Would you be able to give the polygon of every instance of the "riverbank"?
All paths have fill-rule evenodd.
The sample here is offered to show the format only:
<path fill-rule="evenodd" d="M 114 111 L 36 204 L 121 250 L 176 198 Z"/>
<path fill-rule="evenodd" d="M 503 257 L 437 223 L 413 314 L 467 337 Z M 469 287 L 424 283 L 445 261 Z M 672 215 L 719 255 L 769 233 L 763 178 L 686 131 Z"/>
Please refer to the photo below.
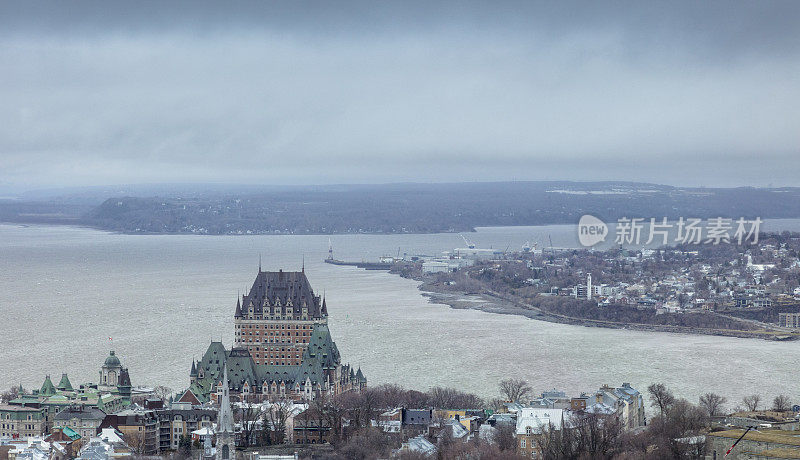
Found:
<path fill-rule="evenodd" d="M 556 323 L 575 325 L 589 327 L 692 334 L 745 338 L 755 338 L 774 341 L 796 340 L 800 338 L 800 334 L 796 333 L 774 330 L 740 330 L 704 328 L 669 325 L 629 323 L 598 320 L 568 316 L 545 311 L 533 305 L 524 303 L 498 293 L 485 291 L 478 293 L 471 293 L 445 289 L 437 284 L 417 279 L 422 283 L 418 286 L 423 295 L 433 303 L 445 304 L 455 309 L 472 309 L 492 313 L 523 316 L 527 318 Z"/>

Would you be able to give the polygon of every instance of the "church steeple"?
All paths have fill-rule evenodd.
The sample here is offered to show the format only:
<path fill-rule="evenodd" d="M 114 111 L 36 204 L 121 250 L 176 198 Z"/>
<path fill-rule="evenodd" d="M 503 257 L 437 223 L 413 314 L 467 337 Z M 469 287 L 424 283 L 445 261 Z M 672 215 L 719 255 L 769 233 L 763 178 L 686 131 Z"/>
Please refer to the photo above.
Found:
<path fill-rule="evenodd" d="M 232 433 L 234 432 L 233 423 L 233 416 L 230 403 L 228 378 L 227 369 L 227 362 L 223 367 L 222 394 L 220 398 L 220 407 L 218 415 L 218 432 Z"/>
<path fill-rule="evenodd" d="M 217 432 L 216 430 L 217 441 L 216 460 L 230 460 L 236 447 L 234 435 L 233 416 L 230 403 L 228 378 L 227 369 L 227 362 L 223 366 L 222 394 L 219 399 L 220 406 L 217 419 Z"/>

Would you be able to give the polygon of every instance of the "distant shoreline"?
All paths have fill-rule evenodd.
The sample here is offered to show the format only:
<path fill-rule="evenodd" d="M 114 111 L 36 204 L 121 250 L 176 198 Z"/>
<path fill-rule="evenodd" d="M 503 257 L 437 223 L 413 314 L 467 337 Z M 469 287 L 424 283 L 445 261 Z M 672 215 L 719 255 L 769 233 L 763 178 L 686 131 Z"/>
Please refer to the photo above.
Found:
<path fill-rule="evenodd" d="M 543 311 L 531 305 L 527 305 L 486 292 L 476 293 L 443 290 L 423 280 L 416 280 L 420 282 L 418 288 L 431 303 L 437 303 L 447 305 L 454 309 L 470 309 L 492 313 L 522 316 L 527 318 L 549 322 L 587 327 L 593 327 L 687 334 L 760 339 L 770 341 L 787 341 L 800 339 L 800 335 L 776 331 L 744 331 L 724 329 L 713 329 L 667 325 L 656 325 L 637 323 L 622 323 L 564 316 Z M 483 301 L 476 301 L 476 297 Z"/>

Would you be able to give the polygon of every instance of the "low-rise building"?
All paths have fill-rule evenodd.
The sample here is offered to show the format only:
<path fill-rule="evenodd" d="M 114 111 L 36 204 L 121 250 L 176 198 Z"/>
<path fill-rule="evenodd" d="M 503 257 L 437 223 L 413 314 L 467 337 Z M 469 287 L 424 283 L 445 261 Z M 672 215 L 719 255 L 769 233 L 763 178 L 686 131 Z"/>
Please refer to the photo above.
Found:
<path fill-rule="evenodd" d="M 13 438 L 24 438 L 41 435 L 45 433 L 44 411 L 40 408 L 7 404 L 0 405 L 0 436 L 5 436 Z"/>
<path fill-rule="evenodd" d="M 169 450 L 177 450 L 181 436 L 189 436 L 192 432 L 201 428 L 211 427 L 216 420 L 217 416 L 217 411 L 213 409 L 193 408 L 188 404 L 173 404 L 171 408 L 154 411 L 158 420 L 159 442 L 159 450 L 163 452 Z"/>
<path fill-rule="evenodd" d="M 64 409 L 54 417 L 53 422 L 55 426 L 64 427 L 68 427 L 79 434 L 84 440 L 88 440 L 95 436 L 99 431 L 101 425 L 106 416 L 106 413 L 95 407 L 80 405 L 73 405 Z"/>
<path fill-rule="evenodd" d="M 595 404 L 601 403 L 612 408 L 616 411 L 617 415 L 625 429 L 632 429 L 646 425 L 644 401 L 640 392 L 632 387 L 629 383 L 624 383 L 621 387 L 614 388 L 607 385 L 602 386 L 595 395 Z"/>
<path fill-rule="evenodd" d="M 782 327 L 793 328 L 800 328 L 800 313 L 779 313 L 779 320 L 778 325 Z"/>
<path fill-rule="evenodd" d="M 564 420 L 568 418 L 568 412 L 562 409 L 544 408 L 533 408 L 527 407 L 520 410 L 517 414 L 517 420 L 515 434 L 517 442 L 517 450 L 519 454 L 527 458 L 539 458 L 541 455 L 539 440 L 542 434 L 552 430 L 560 431 Z"/>
<path fill-rule="evenodd" d="M 125 441 L 135 453 L 147 455 L 154 455 L 159 453 L 159 438 L 158 419 L 154 410 L 141 410 L 127 409 L 118 413 L 107 415 L 101 425 L 101 428 L 114 428 L 121 433 Z"/>

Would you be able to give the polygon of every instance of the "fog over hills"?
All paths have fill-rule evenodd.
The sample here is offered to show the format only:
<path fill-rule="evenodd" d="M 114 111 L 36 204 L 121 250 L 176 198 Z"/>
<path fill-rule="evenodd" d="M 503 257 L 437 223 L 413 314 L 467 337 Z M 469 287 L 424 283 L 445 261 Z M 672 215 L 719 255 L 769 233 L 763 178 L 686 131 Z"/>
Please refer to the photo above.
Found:
<path fill-rule="evenodd" d="M 697 217 L 800 218 L 800 188 L 688 188 L 636 182 L 475 182 L 434 184 L 406 183 L 376 185 L 270 186 L 181 185 L 175 184 L 93 187 L 44 191 L 24 195 L 17 200 L 0 200 L 0 220 L 11 222 L 74 224 L 127 233 L 264 234 L 411 233 L 470 231 L 480 226 L 575 224 L 582 214 L 592 214 L 606 220 L 628 217 L 660 218 Z"/>

